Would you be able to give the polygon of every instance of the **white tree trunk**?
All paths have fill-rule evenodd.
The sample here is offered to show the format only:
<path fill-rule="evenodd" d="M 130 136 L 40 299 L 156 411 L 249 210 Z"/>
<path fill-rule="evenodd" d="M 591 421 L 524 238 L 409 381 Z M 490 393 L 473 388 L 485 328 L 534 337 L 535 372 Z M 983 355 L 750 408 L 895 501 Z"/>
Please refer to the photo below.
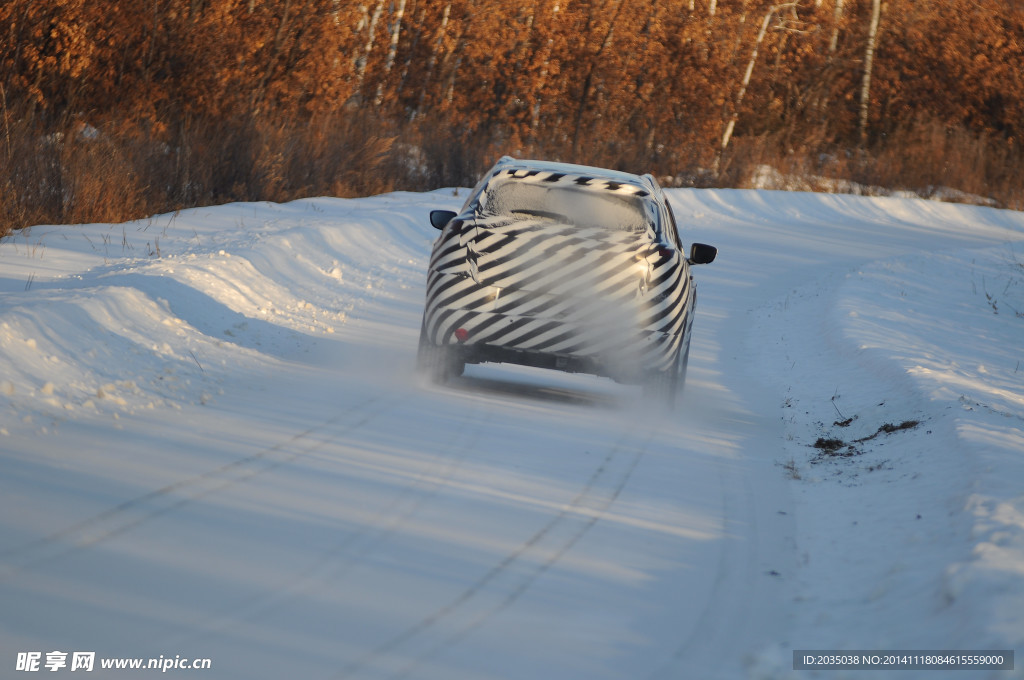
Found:
<path fill-rule="evenodd" d="M 378 0 L 373 13 L 369 19 L 368 29 L 368 38 L 363 50 L 363 54 L 357 65 L 357 80 L 356 93 L 360 92 L 361 90 L 367 66 L 374 44 L 376 27 L 383 9 L 383 0 Z"/>
<path fill-rule="evenodd" d="M 870 87 L 874 55 L 881 12 L 881 0 L 872 0 L 872 12 L 865 55 L 864 73 L 861 90 L 860 103 L 860 137 L 862 145 L 867 142 L 867 130 L 869 114 Z"/>
<path fill-rule="evenodd" d="M 837 48 L 838 43 L 839 27 L 843 14 L 844 0 L 835 0 L 833 33 L 830 40 L 829 49 L 830 54 L 834 54 Z"/>
<path fill-rule="evenodd" d="M 379 83 L 374 101 L 376 105 L 380 105 L 383 98 L 383 89 L 387 76 L 391 73 L 396 57 L 402 23 L 406 6 L 406 0 L 399 0 L 399 2 L 391 29 L 391 35 L 390 42 L 384 68 L 385 72 L 385 79 Z"/>
<path fill-rule="evenodd" d="M 391 38 L 385 66 L 385 73 L 390 73 L 396 58 L 397 51 L 403 18 L 406 6 L 406 0 L 400 0 L 395 15 L 391 33 Z"/>
<path fill-rule="evenodd" d="M 425 4 L 421 5 L 418 18 L 414 20 L 414 25 L 416 29 L 411 45 L 409 49 L 409 54 L 404 63 L 397 87 L 396 93 L 400 96 L 403 92 L 406 84 L 410 66 L 417 49 L 423 30 L 425 24 L 426 8 Z"/>
<path fill-rule="evenodd" d="M 423 106 L 424 102 L 438 59 L 438 55 L 442 47 L 444 37 L 448 24 L 453 1 L 449 0 L 446 4 L 442 14 L 442 18 L 434 38 L 434 45 L 426 67 L 426 71 L 416 109 L 412 112 L 410 120 L 414 120 Z"/>
<path fill-rule="evenodd" d="M 727 147 L 733 133 L 741 104 L 750 81 L 760 48 L 772 18 L 781 7 L 777 6 L 770 9 L 763 19 L 755 41 L 747 67 L 734 103 L 733 111 L 730 116 L 723 134 L 720 146 L 720 152 L 724 152 Z"/>

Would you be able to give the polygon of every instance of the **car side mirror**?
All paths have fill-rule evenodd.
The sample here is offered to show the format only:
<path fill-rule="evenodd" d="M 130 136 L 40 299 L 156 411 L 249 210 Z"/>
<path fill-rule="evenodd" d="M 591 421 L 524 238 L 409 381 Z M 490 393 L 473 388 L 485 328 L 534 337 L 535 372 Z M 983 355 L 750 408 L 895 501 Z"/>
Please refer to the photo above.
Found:
<path fill-rule="evenodd" d="M 457 216 L 456 212 L 448 210 L 434 210 L 430 212 L 430 222 L 433 227 L 439 230 L 443 229 L 453 218 Z"/>
<path fill-rule="evenodd" d="M 701 243 L 692 243 L 690 252 L 689 263 L 695 265 L 712 263 L 715 259 L 718 251 L 716 247 Z"/>

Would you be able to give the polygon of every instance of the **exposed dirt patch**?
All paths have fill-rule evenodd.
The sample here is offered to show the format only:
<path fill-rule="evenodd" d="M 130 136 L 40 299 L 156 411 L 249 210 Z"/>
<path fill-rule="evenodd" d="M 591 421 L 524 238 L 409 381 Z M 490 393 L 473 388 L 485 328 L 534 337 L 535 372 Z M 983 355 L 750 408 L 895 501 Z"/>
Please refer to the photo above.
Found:
<path fill-rule="evenodd" d="M 920 424 L 918 420 L 907 420 L 897 425 L 889 423 L 883 424 L 879 429 L 874 436 L 883 433 L 893 433 L 901 430 L 912 429 Z"/>
<path fill-rule="evenodd" d="M 861 455 L 865 452 L 857 445 L 871 441 L 884 434 L 886 435 L 915 428 L 921 423 L 917 420 L 905 420 L 897 424 L 891 423 L 884 423 L 873 433 L 867 436 L 848 441 L 832 436 L 821 436 L 811 445 L 819 452 L 810 460 L 812 464 L 835 458 L 849 458 Z M 847 427 L 857 418 L 855 417 L 834 422 L 833 425 L 839 427 Z"/>
<path fill-rule="evenodd" d="M 837 438 L 829 438 L 819 437 L 812 446 L 829 454 L 833 454 L 843 448 L 847 447 L 847 443 L 842 440 Z"/>

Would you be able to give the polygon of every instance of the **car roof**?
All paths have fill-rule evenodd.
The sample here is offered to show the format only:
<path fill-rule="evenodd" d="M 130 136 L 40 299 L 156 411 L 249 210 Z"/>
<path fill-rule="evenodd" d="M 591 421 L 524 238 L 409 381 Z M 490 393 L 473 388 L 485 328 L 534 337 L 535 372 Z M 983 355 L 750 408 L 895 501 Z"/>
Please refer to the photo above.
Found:
<path fill-rule="evenodd" d="M 506 156 L 499 160 L 489 174 L 493 176 L 503 172 L 513 171 L 517 177 L 521 177 L 520 171 L 540 173 L 551 176 L 564 175 L 566 179 L 575 180 L 579 178 L 588 178 L 596 180 L 604 180 L 615 185 L 626 185 L 642 189 L 644 193 L 656 193 L 658 188 L 656 183 L 650 175 L 639 175 L 610 169 L 574 164 L 539 160 L 519 159 Z"/>

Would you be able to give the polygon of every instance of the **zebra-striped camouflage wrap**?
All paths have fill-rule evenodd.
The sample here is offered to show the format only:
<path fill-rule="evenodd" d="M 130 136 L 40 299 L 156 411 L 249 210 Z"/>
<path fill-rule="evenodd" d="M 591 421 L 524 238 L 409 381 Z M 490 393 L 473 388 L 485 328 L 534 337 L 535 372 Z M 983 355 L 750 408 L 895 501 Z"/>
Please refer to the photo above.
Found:
<path fill-rule="evenodd" d="M 461 213 L 447 224 L 433 249 L 429 267 L 423 327 L 424 339 L 434 346 L 456 346 L 467 362 L 488 360 L 488 350 L 500 351 L 501 360 L 542 355 L 576 361 L 567 365 L 627 382 L 641 382 L 653 373 L 669 370 L 689 343 L 695 297 L 688 267 L 661 191 L 654 179 L 591 169 L 595 174 L 564 171 L 581 166 L 499 166 L 475 190 Z M 602 206 L 599 196 L 619 195 L 631 201 L 621 215 L 638 221 L 627 230 L 618 224 L 591 224 L 542 209 L 535 216 L 524 209 L 508 214 L 489 214 L 488 197 L 496 201 L 493 188 L 519 181 L 552 188 L 571 187 L 574 197 L 596 203 L 599 211 L 620 209 L 616 201 Z"/>

